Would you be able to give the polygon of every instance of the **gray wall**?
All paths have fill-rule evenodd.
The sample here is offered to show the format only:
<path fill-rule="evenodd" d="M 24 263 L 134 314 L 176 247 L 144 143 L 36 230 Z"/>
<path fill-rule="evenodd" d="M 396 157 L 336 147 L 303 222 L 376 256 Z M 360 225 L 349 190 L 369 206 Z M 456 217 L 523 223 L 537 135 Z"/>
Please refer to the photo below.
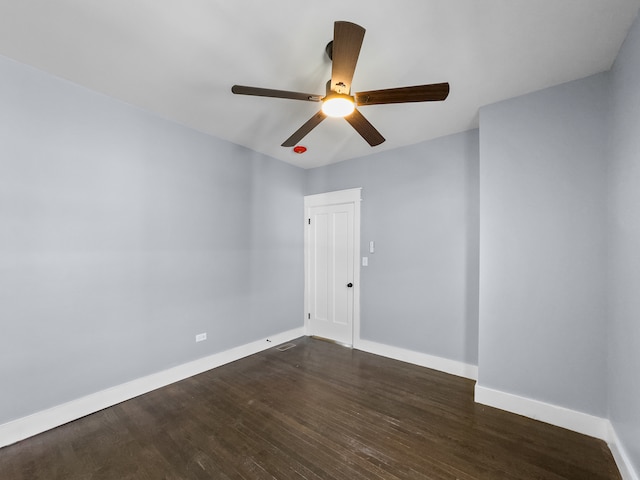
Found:
<path fill-rule="evenodd" d="M 0 391 L 0 423 L 268 335 L 303 326 L 303 203 L 304 171 L 172 123 L 132 107 L 0 57 Z M 209 340 L 196 344 L 193 335 L 207 331 Z"/>
<path fill-rule="evenodd" d="M 369 266 L 361 268 L 361 336 L 365 339 L 471 364 L 477 364 L 478 243 L 478 132 L 474 130 L 424 143 L 307 171 L 307 194 L 362 187 L 361 254 L 369 256 Z M 377 242 L 375 254 L 367 254 L 370 240 Z"/>
<path fill-rule="evenodd" d="M 302 326 L 303 271 L 302 195 L 363 186 L 362 249 L 371 265 L 362 269 L 362 336 L 366 339 L 479 366 L 480 385 L 610 418 L 637 470 L 640 466 L 640 301 L 637 293 L 640 282 L 640 210 L 640 27 L 637 20 L 610 75 L 599 75 L 486 107 L 481 110 L 481 129 L 305 172 L 251 151 L 199 133 L 0 57 L 0 390 L 0 424 L 75 398 L 278 332 Z M 210 340 L 195 345 L 194 335 L 205 330 Z M 369 240 L 376 241 L 376 254 L 366 254 Z"/>
<path fill-rule="evenodd" d="M 605 259 L 606 193 L 605 170 L 607 76 L 602 74 L 481 108 L 480 116 L 480 294 L 479 385 L 599 416 L 606 415 L 606 333 Z"/>
<path fill-rule="evenodd" d="M 610 205 L 608 231 L 610 267 L 609 274 L 609 389 L 609 416 L 635 467 L 636 472 L 640 472 L 640 149 L 640 22 L 637 18 L 611 71 L 612 95 L 610 150 L 608 157 Z"/>

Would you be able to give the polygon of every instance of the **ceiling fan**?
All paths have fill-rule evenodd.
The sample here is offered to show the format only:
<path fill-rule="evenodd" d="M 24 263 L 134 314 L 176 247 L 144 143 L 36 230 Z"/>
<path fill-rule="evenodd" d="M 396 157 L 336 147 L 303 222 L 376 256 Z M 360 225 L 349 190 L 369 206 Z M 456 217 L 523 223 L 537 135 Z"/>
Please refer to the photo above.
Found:
<path fill-rule="evenodd" d="M 371 105 L 445 100 L 449 93 L 449 83 L 432 84 L 358 92 L 351 95 L 351 84 L 366 29 L 354 23 L 343 21 L 336 21 L 334 25 L 334 40 L 327 45 L 326 51 L 332 61 L 332 77 L 327 83 L 325 95 L 312 94 L 237 85 L 232 86 L 232 93 L 237 94 L 270 97 L 316 102 L 322 102 L 321 110 L 312 117 L 287 139 L 282 143 L 282 147 L 293 147 L 327 117 L 343 117 L 372 147 L 382 143 L 386 140 L 376 129 L 359 111 L 356 107 Z"/>

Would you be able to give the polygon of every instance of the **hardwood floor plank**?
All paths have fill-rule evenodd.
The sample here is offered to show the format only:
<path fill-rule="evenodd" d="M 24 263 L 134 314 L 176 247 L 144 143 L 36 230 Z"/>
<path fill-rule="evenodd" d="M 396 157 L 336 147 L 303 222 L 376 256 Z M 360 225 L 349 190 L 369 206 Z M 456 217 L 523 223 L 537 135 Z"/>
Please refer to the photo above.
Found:
<path fill-rule="evenodd" d="M 474 381 L 304 337 L 293 342 L 297 346 L 283 352 L 273 348 L 122 403 L 0 450 L 0 479 L 9 480 L 194 479 L 251 480 L 255 479 L 362 480 L 531 480 L 617 480 L 621 479 L 607 445 L 599 440 L 473 402 Z"/>

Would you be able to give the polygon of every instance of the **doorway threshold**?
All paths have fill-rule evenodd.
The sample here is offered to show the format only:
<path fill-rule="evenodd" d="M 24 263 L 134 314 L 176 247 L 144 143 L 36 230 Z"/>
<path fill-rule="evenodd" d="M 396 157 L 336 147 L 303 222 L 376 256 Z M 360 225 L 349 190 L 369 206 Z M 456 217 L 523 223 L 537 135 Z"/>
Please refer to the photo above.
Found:
<path fill-rule="evenodd" d="M 345 342 L 340 342 L 336 340 L 330 339 L 324 337 L 313 335 L 309 336 L 313 339 L 322 341 L 335 344 L 338 345 L 348 348 L 352 348 L 354 347 L 350 344 L 344 343 Z"/>

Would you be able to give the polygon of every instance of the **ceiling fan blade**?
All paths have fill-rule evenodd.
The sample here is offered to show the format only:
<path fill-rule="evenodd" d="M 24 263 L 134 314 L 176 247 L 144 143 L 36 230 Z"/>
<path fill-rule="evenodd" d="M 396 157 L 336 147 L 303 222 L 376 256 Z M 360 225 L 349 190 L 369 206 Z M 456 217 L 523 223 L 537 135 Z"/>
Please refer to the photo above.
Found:
<path fill-rule="evenodd" d="M 372 147 L 382 143 L 386 140 L 365 117 L 356 109 L 353 113 L 345 117 L 344 117 L 353 127 Z"/>
<path fill-rule="evenodd" d="M 318 102 L 324 97 L 319 95 L 297 92 L 262 88 L 237 85 L 233 85 L 232 92 L 236 94 L 259 96 L 288 99 Z"/>
<path fill-rule="evenodd" d="M 286 140 L 280 146 L 287 147 L 293 147 L 312 130 L 326 118 L 326 116 L 321 110 L 304 124 Z"/>
<path fill-rule="evenodd" d="M 440 83 L 438 84 L 433 84 L 368 91 L 364 92 L 359 92 L 354 95 L 357 106 L 383 104 L 434 101 L 441 101 L 446 99 L 449 93 L 449 83 Z"/>
<path fill-rule="evenodd" d="M 334 36 L 332 50 L 332 68 L 331 89 L 338 93 L 349 94 L 353 75 L 354 74 L 365 32 L 364 28 L 351 22 L 337 21 L 334 25 Z"/>

